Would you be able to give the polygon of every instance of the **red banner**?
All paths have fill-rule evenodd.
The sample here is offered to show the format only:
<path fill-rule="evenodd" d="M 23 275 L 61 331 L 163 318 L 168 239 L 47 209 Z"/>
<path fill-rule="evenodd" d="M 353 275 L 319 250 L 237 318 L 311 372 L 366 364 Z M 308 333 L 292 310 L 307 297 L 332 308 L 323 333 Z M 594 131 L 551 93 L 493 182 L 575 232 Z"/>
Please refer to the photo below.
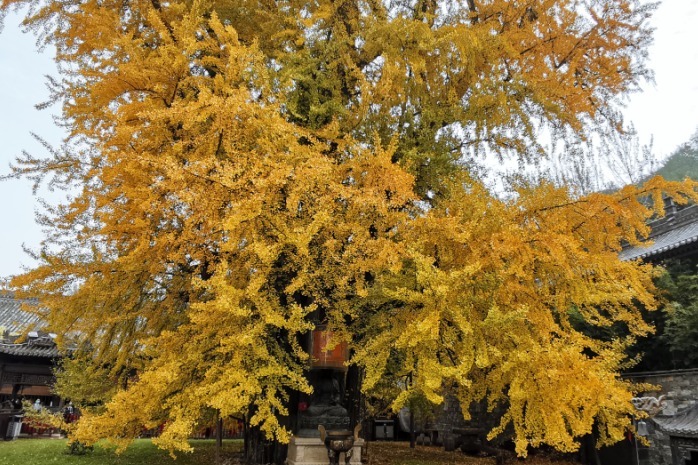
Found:
<path fill-rule="evenodd" d="M 337 340 L 334 332 L 321 329 L 315 329 L 311 335 L 311 368 L 332 368 L 344 370 L 347 368 L 344 364 L 348 358 L 348 346 L 346 342 Z"/>

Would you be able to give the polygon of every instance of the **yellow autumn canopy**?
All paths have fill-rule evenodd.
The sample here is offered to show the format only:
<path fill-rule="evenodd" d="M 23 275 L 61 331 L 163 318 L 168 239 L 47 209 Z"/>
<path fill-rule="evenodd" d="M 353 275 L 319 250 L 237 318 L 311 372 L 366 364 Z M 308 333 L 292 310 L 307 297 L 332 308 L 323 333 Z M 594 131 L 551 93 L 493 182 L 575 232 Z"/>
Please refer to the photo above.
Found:
<path fill-rule="evenodd" d="M 125 444 L 145 427 L 166 426 L 157 443 L 172 450 L 188 450 L 187 438 L 207 412 L 246 416 L 272 438 L 287 441 L 288 391 L 310 391 L 304 372 L 308 355 L 298 341 L 312 326 L 307 315 L 316 313 L 353 348 L 352 362 L 364 370 L 363 392 L 379 397 L 388 371 L 412 376 L 410 387 L 391 400 L 396 409 L 415 394 L 439 403 L 447 388 L 465 405 L 484 398 L 507 411 L 493 435 L 512 424 L 519 454 L 529 445 L 547 444 L 569 452 L 596 421 L 605 442 L 620 440 L 632 411 L 630 387 L 618 378 L 626 341 L 597 341 L 575 329 L 569 319 L 573 308 L 593 325 L 625 324 L 632 336 L 649 332 L 636 307 L 654 308 L 651 267 L 616 257 L 624 242 L 635 243 L 648 233 L 645 221 L 659 212 L 638 200 L 668 194 L 680 202 L 696 198 L 696 184 L 653 181 L 612 194 L 573 198 L 566 190 L 547 184 L 522 188 L 506 201 L 489 193 L 472 171 L 465 155 L 534 158 L 544 153 L 536 138 L 540 128 L 581 137 L 595 127 L 618 128 L 617 101 L 649 76 L 642 51 L 651 39 L 646 21 L 653 7 L 638 0 L 497 0 L 437 1 L 324 0 L 308 1 L 1 0 L 1 13 L 15 7 L 28 7 L 25 23 L 56 47 L 62 75 L 52 82 L 53 99 L 63 105 L 62 121 L 71 132 L 65 145 L 45 158 L 22 157 L 14 173 L 77 188 L 75 197 L 43 218 L 51 230 L 40 253 L 41 265 L 12 281 L 19 290 L 42 299 L 52 330 L 79 340 L 73 360 L 66 362 L 67 375 L 59 383 L 66 395 L 105 403 L 82 418 L 74 437 L 89 444 L 103 437 Z"/>

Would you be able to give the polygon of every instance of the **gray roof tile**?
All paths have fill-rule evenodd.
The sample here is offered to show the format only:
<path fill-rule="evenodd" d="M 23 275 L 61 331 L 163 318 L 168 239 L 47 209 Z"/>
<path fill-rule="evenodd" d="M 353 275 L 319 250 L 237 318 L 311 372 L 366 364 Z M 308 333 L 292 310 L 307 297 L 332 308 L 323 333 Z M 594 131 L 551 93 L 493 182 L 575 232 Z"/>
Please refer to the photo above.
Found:
<path fill-rule="evenodd" d="M 686 436 L 698 436 L 698 405 L 682 411 L 673 416 L 669 417 L 655 416 L 654 420 L 662 430 L 671 435 Z"/>
<path fill-rule="evenodd" d="M 693 246 L 698 243 L 698 205 L 694 204 L 679 209 L 674 213 L 650 223 L 651 233 L 646 246 L 629 246 L 624 248 L 618 256 L 623 260 L 645 259 L 660 256 L 672 252 L 682 253 L 681 249 L 687 252 L 688 246 Z"/>
<path fill-rule="evenodd" d="M 631 260 L 639 258 L 645 258 L 667 252 L 692 243 L 698 242 L 698 223 L 690 223 L 668 231 L 652 238 L 653 243 L 645 247 L 640 247 L 636 246 L 625 248 L 619 255 L 622 260 Z"/>
<path fill-rule="evenodd" d="M 38 315 L 21 310 L 22 303 L 26 303 L 35 305 L 38 303 L 33 300 L 18 300 L 6 295 L 0 296 L 0 329 L 0 337 L 5 330 L 10 334 L 17 333 L 21 333 L 27 330 L 37 330 L 45 326 L 45 322 L 42 321 Z"/>
<path fill-rule="evenodd" d="M 41 331 L 46 325 L 38 315 L 22 310 L 22 303 L 33 305 L 39 304 L 36 300 L 21 300 L 15 299 L 9 294 L 0 295 L 0 354 L 16 356 L 31 357 L 55 358 L 60 356 L 52 337 Z M 21 343 L 15 343 L 19 336 L 30 331 L 37 331 L 36 337 L 27 338 Z"/>
<path fill-rule="evenodd" d="M 0 353 L 15 356 L 32 357 L 53 358 L 57 358 L 61 356 L 55 344 L 49 346 L 43 345 L 38 345 L 31 342 L 26 342 L 21 344 L 8 343 L 10 344 L 0 343 Z"/>

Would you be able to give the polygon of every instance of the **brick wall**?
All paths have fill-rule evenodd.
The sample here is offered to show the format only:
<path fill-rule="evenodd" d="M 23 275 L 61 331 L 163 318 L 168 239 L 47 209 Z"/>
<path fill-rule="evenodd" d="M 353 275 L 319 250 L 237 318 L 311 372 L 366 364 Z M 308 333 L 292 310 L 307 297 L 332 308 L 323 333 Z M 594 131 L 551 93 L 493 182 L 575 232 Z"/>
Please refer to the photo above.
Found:
<path fill-rule="evenodd" d="M 639 396 L 659 397 L 664 394 L 666 405 L 659 415 L 672 416 L 678 412 L 698 404 L 698 369 L 682 370 L 655 372 L 649 372 L 625 375 L 624 378 L 639 383 L 647 383 L 659 386 L 656 390 L 645 392 Z M 646 421 L 648 428 L 648 438 L 651 444 L 648 450 L 640 456 L 646 456 L 646 460 L 641 460 L 641 463 L 656 465 L 672 465 L 670 437 L 659 429 L 652 420 Z"/>

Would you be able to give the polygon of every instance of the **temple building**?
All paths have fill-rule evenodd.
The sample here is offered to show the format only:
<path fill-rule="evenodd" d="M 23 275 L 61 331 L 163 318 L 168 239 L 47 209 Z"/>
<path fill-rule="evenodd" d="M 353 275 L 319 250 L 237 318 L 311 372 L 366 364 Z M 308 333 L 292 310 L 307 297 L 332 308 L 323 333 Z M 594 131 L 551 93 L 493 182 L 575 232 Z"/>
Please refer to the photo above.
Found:
<path fill-rule="evenodd" d="M 698 464 L 698 369 L 691 369 L 657 371 L 625 374 L 623 378 L 640 383 L 648 383 L 662 387 L 657 391 L 643 393 L 638 399 L 651 408 L 639 408 L 649 415 L 647 419 L 637 421 L 638 431 L 649 439 L 650 447 L 645 447 L 639 442 L 634 442 L 635 448 L 632 461 L 622 462 L 644 465 L 683 465 Z M 640 260 L 656 264 L 668 264 L 671 260 L 686 259 L 693 263 L 698 262 L 698 205 L 677 206 L 668 198 L 665 202 L 666 216 L 649 224 L 652 230 L 646 247 L 638 246 L 626 247 L 620 254 L 621 260 Z"/>
<path fill-rule="evenodd" d="M 17 300 L 10 294 L 1 294 L 0 299 L 0 438 L 6 436 L 9 419 L 18 413 L 23 399 L 47 408 L 58 409 L 62 407 L 60 398 L 52 392 L 51 387 L 55 379 L 52 371 L 60 356 L 54 340 L 56 335 L 43 331 L 45 324 L 37 315 L 23 310 L 22 305 L 39 305 L 36 300 Z M 25 426 L 21 431 L 25 434 L 32 434 Z"/>

